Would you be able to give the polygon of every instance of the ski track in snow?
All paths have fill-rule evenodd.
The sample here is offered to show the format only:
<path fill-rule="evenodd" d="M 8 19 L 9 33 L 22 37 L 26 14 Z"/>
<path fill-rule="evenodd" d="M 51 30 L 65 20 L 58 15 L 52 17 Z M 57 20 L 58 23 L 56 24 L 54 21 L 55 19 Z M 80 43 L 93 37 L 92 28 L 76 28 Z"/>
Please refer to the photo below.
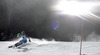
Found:
<path fill-rule="evenodd" d="M 0 51 L 0 55 L 79 55 L 80 51 L 80 43 L 78 42 L 59 42 L 53 43 L 41 44 L 39 45 L 33 42 L 22 45 L 25 46 L 20 49 L 14 48 L 15 49 L 11 48 L 8 48 L 8 46 L 13 44 L 17 42 L 0 42 L 0 48 L 1 46 Z M 100 42 L 83 42 L 82 50 L 82 54 L 85 55 L 100 55 L 100 49 L 99 45 L 100 47 Z"/>

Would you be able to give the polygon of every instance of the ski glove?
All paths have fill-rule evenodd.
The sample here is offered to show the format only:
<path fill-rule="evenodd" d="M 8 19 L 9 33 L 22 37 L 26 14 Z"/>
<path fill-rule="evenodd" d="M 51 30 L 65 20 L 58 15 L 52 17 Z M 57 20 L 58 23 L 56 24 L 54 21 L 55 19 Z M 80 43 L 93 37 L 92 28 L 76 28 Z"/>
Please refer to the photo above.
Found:
<path fill-rule="evenodd" d="M 28 41 L 31 42 L 31 40 Z"/>

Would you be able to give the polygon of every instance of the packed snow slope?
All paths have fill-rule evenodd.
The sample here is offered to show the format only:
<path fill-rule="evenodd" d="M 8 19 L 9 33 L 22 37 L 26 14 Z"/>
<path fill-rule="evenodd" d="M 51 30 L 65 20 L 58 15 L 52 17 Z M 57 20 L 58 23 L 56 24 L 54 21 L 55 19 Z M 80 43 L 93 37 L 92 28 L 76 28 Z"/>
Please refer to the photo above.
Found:
<path fill-rule="evenodd" d="M 8 48 L 9 45 L 12 45 L 18 41 L 13 41 L 7 42 L 9 41 L 4 42 L 0 42 L 0 55 L 79 55 L 80 51 L 80 43 L 78 42 L 62 42 L 48 41 L 33 39 L 31 40 L 33 41 L 26 44 L 23 44 L 20 49 L 16 48 Z M 83 42 L 82 53 L 84 55 L 100 55 L 100 42 Z"/>

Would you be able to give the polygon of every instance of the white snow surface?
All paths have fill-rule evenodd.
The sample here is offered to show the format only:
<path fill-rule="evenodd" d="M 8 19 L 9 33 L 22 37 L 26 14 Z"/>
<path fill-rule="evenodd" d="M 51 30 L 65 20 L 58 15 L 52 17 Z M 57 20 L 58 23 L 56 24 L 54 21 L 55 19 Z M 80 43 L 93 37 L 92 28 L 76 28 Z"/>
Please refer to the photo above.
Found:
<path fill-rule="evenodd" d="M 1 46 L 0 51 L 0 55 L 79 55 L 80 51 L 80 42 L 58 42 L 52 41 L 40 40 L 36 39 L 32 39 L 31 38 L 32 42 L 28 42 L 28 43 L 21 45 L 24 46 L 19 49 L 17 48 L 8 48 L 8 46 L 12 45 L 18 41 L 19 40 L 15 41 L 12 41 L 0 42 L 0 48 Z M 82 55 L 100 55 L 100 42 L 83 42 L 82 49 Z"/>

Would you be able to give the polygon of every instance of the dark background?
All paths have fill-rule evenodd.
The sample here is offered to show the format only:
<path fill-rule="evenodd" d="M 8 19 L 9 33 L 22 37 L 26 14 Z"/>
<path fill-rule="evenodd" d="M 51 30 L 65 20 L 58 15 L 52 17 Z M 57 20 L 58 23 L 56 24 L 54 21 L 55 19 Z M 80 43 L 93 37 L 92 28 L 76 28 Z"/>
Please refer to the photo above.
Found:
<path fill-rule="evenodd" d="M 57 2 L 56 0 L 0 0 L 0 35 L 3 32 L 8 37 L 12 32 L 14 36 L 10 38 L 9 38 L 5 40 L 11 39 L 17 36 L 15 35 L 23 30 L 24 32 L 25 30 L 25 33 L 29 36 L 33 38 L 45 38 L 49 40 L 54 39 L 58 41 L 73 41 L 75 40 L 76 42 L 76 38 L 79 39 L 80 39 L 81 33 L 81 29 L 82 19 L 80 19 L 80 18 L 76 16 L 62 15 L 55 15 L 55 11 L 49 8 Z M 84 20 L 84 25 L 83 36 L 83 40 L 86 41 L 90 39 L 100 40 L 98 39 L 100 39 L 99 34 L 100 36 L 100 19 L 96 19 L 95 17 L 88 17 L 89 22 Z M 99 12 L 100 7 L 99 5 L 97 6 L 92 9 L 94 14 L 98 16 L 100 16 L 100 10 Z M 52 23 L 56 21 L 58 21 L 57 25 L 59 26 L 56 30 L 52 28 Z M 0 40 L 2 40 L 3 37 L 2 36 Z M 83 1 L 81 2 L 85 2 L 87 1 Z M 94 1 L 89 1 L 92 2 Z"/>

